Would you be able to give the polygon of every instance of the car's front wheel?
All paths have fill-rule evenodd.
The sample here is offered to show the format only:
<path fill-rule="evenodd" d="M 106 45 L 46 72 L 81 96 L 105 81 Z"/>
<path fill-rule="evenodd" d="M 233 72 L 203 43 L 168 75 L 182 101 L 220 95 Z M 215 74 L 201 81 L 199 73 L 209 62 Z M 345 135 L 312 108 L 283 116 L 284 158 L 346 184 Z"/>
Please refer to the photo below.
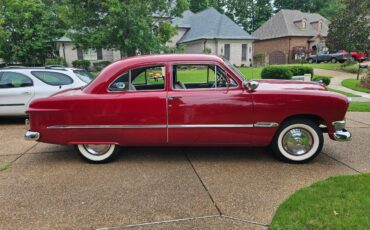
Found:
<path fill-rule="evenodd" d="M 91 144 L 79 144 L 76 146 L 77 150 L 84 159 L 91 163 L 105 163 L 110 161 L 114 159 L 114 157 L 118 154 L 119 148 L 117 145 L 111 144 L 97 144 L 99 145 Z"/>
<path fill-rule="evenodd" d="M 331 61 L 331 63 L 336 63 L 337 61 L 337 59 L 336 58 L 332 58 Z"/>
<path fill-rule="evenodd" d="M 323 135 L 321 130 L 316 123 L 310 120 L 306 119 L 293 119 L 285 122 L 278 129 L 273 141 L 272 146 L 275 156 L 282 160 L 289 162 L 293 162 L 300 163 L 307 162 L 313 159 L 321 152 L 323 145 L 324 140 Z"/>

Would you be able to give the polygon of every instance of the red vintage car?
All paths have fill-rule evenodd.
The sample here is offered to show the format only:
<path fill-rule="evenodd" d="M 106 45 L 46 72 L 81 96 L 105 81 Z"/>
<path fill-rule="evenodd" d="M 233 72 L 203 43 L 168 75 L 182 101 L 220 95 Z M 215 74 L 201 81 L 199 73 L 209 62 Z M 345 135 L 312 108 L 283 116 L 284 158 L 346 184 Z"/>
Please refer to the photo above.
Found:
<path fill-rule="evenodd" d="M 76 145 L 79 153 L 88 161 L 98 163 L 110 161 L 118 152 L 118 146 L 271 146 L 276 156 L 284 160 L 294 162 L 305 162 L 311 160 L 319 154 L 323 146 L 323 133 L 328 133 L 331 139 L 339 141 L 347 141 L 351 139 L 351 133 L 345 130 L 345 115 L 350 101 L 342 95 L 327 91 L 320 83 L 282 80 L 248 80 L 229 62 L 220 57 L 209 55 L 171 54 L 173 55 L 153 55 L 128 58 L 114 63 L 104 69 L 96 79 L 84 87 L 62 91 L 47 98 L 34 100 L 28 109 L 29 119 L 29 127 L 25 133 L 26 139 L 55 144 Z"/>

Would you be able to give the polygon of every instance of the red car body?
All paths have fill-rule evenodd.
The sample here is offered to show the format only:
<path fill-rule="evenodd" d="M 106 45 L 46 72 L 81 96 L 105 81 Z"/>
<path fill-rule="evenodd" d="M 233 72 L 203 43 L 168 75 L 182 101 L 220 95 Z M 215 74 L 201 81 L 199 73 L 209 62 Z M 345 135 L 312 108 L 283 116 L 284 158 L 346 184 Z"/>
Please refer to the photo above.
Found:
<path fill-rule="evenodd" d="M 327 132 L 331 138 L 335 140 L 333 122 L 344 120 L 349 103 L 347 98 L 339 94 L 327 91 L 325 87 L 315 82 L 308 82 L 281 80 L 258 80 L 259 87 L 255 89 L 245 88 L 246 82 L 222 58 L 210 55 L 159 55 L 139 56 L 118 61 L 105 68 L 95 80 L 85 87 L 60 92 L 46 98 L 33 101 L 28 110 L 31 132 L 38 133 L 37 139 L 41 142 L 60 144 L 115 144 L 123 146 L 266 146 L 270 144 L 280 124 L 291 117 L 305 117 L 323 125 L 323 131 Z M 193 63 L 197 64 L 210 63 L 215 64 L 225 70 L 229 76 L 233 78 L 237 84 L 235 88 L 176 90 L 171 87 L 173 65 L 177 63 Z M 110 92 L 107 87 L 125 71 L 145 65 L 165 65 L 165 90 L 153 90 L 126 92 Z"/>
<path fill-rule="evenodd" d="M 367 56 L 365 53 L 351 52 L 350 51 L 351 57 L 352 55 L 353 60 L 360 62 L 362 62 L 366 60 Z"/>

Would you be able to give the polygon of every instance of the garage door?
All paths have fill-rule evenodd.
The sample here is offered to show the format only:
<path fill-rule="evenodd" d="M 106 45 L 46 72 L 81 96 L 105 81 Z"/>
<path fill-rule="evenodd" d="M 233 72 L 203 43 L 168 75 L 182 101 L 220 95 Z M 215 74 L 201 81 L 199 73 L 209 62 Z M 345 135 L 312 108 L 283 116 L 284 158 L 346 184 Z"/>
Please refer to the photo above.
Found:
<path fill-rule="evenodd" d="M 270 65 L 277 64 L 284 64 L 286 63 L 286 59 L 285 54 L 281 51 L 274 51 L 269 54 L 269 63 Z"/>

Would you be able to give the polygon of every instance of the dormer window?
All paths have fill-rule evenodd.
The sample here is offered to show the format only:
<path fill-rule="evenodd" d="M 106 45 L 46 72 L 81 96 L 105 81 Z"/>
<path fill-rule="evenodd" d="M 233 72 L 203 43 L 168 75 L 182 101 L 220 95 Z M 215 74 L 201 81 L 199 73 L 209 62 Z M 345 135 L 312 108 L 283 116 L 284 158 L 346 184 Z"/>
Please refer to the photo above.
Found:
<path fill-rule="evenodd" d="M 322 32 L 323 26 L 323 21 L 321 20 L 317 20 L 319 21 L 315 21 L 311 22 L 312 27 L 316 30 L 320 32 L 321 30 Z"/>
<path fill-rule="evenodd" d="M 323 27 L 322 23 L 323 25 L 322 21 L 320 21 L 318 26 L 318 30 L 321 31 L 322 31 L 322 25 Z"/>
<path fill-rule="evenodd" d="M 306 29 L 306 24 L 307 24 L 305 19 L 303 19 L 302 22 L 302 29 Z"/>
<path fill-rule="evenodd" d="M 295 21 L 294 23 L 299 29 L 304 30 L 307 28 L 307 19 L 303 18 L 305 19 Z"/>

